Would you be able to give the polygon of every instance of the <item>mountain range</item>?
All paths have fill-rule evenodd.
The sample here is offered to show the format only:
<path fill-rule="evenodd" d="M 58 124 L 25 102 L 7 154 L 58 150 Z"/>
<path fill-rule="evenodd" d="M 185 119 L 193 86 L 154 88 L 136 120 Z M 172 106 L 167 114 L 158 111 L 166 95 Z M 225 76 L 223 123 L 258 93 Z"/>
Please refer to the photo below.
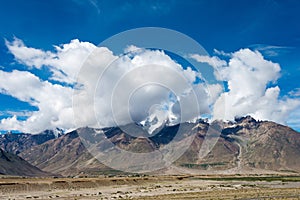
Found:
<path fill-rule="evenodd" d="M 194 137 L 184 154 L 179 157 L 172 165 L 152 173 L 256 173 L 300 173 L 300 133 L 286 126 L 268 121 L 258 121 L 249 116 L 237 118 L 234 122 L 228 122 L 216 121 L 210 124 L 202 120 L 192 123 L 183 123 L 179 125 L 169 126 L 163 127 L 157 134 L 146 137 L 144 132 L 138 133 L 137 129 L 131 129 L 136 126 L 129 125 L 122 127 L 116 127 L 101 129 L 96 129 L 87 127 L 81 128 L 65 134 L 56 135 L 50 131 L 46 131 L 40 134 L 35 135 L 27 134 L 8 134 L 0 136 L 0 143 L 1 151 L 3 155 L 7 154 L 21 157 L 23 161 L 49 174 L 59 174 L 64 176 L 91 175 L 109 174 L 122 173 L 106 166 L 94 158 L 83 143 L 79 135 L 86 134 L 96 136 L 90 140 L 95 141 L 97 137 L 105 137 L 113 144 L 126 151 L 137 153 L 146 153 L 163 149 L 168 143 L 174 139 L 179 128 L 183 132 L 182 136 L 190 135 L 193 131 Z M 204 154 L 200 154 L 203 145 L 207 145 L 209 138 L 216 143 L 211 150 Z M 186 145 L 186 141 L 178 139 L 176 145 L 182 146 Z M 99 145 L 105 146 L 105 142 L 99 141 Z M 12 174 L 14 173 L 2 172 L 0 167 L 0 173 L 7 174 Z M 135 131 L 135 133 L 129 135 L 127 131 Z M 120 164 L 126 167 L 126 163 L 117 163 Z M 20 172 L 15 175 L 22 175 Z"/>
<path fill-rule="evenodd" d="M 14 133 L 8 132 L 5 134 L 0 135 L 0 148 L 1 148 L 6 151 L 14 154 L 18 154 L 34 146 L 39 145 L 49 140 L 57 138 L 63 135 L 63 131 L 60 129 L 57 129 L 53 130 L 46 130 L 38 134 L 20 133 Z"/>

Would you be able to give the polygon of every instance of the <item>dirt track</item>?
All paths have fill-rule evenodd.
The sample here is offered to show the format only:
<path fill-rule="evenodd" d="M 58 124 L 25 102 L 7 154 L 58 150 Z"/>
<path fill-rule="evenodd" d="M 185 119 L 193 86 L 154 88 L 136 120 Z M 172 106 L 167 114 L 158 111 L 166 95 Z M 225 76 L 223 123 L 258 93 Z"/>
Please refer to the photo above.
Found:
<path fill-rule="evenodd" d="M 100 178 L 48 178 L 42 179 L 34 178 L 30 179 L 24 178 L 4 178 L 0 179 L 0 199 L 300 199 L 300 178 L 285 178 L 267 179 L 256 177 L 235 177 L 231 178 L 196 176 L 150 176 L 148 177 L 122 177 Z"/>

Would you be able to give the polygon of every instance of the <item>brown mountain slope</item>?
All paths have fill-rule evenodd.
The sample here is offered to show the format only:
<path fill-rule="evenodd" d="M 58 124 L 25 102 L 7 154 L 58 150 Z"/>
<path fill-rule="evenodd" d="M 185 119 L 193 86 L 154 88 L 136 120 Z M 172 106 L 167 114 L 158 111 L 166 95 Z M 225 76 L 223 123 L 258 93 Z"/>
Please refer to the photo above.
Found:
<path fill-rule="evenodd" d="M 180 164 L 195 169 L 205 169 L 224 170 L 233 169 L 233 171 L 238 173 L 249 172 L 249 170 L 269 170 L 287 172 L 300 172 L 300 133 L 286 126 L 267 121 L 257 121 L 248 116 L 235 120 L 238 122 L 232 123 L 223 123 L 223 128 L 222 133 L 218 141 L 212 150 L 203 158 L 199 159 L 195 159 L 199 149 L 191 147 L 189 151 L 184 154 L 181 159 L 191 158 L 187 160 L 179 160 Z M 201 137 L 197 137 L 195 141 L 201 144 Z M 193 157 L 187 154 L 193 154 Z"/>
<path fill-rule="evenodd" d="M 42 171 L 36 167 L 30 164 L 18 156 L 4 151 L 5 150 L 0 149 L 0 174 L 4 175 L 23 176 L 33 176 L 35 177 L 40 176 L 38 177 L 45 176 L 50 176 L 51 174 Z"/>
<path fill-rule="evenodd" d="M 295 171 L 300 172 L 300 133 L 293 130 L 288 127 L 271 122 L 264 122 L 259 124 L 257 128 L 253 129 L 245 127 L 237 132 L 240 137 L 241 143 L 243 144 L 242 149 L 242 159 L 241 161 L 244 166 L 262 169 L 266 169 L 284 171 Z"/>
<path fill-rule="evenodd" d="M 67 176 L 71 175 L 72 176 L 80 174 L 99 174 L 99 170 L 102 173 L 118 173 L 118 172 L 107 167 L 101 163 L 90 154 L 85 147 L 78 136 L 78 131 L 90 131 L 94 132 L 94 129 L 86 128 L 82 128 L 75 131 L 73 131 L 62 136 L 60 138 L 54 139 L 40 145 L 34 146 L 26 151 L 23 152 L 19 155 L 30 163 L 35 166 L 45 171 L 46 171 Z M 148 152 L 153 150 L 154 144 L 145 138 L 134 138 L 121 133 L 119 128 L 115 128 L 110 131 L 110 140 L 121 148 L 132 151 L 137 152 Z"/>
<path fill-rule="evenodd" d="M 103 165 L 88 152 L 78 136 L 78 131 L 93 134 L 99 132 L 99 130 L 88 128 L 82 128 L 66 134 L 56 139 L 51 140 L 40 145 L 37 145 L 21 153 L 20 156 L 22 157 L 30 163 L 45 171 L 62 174 L 63 176 L 83 174 L 108 173 L 117 173 L 116 171 Z M 175 127 L 170 127 L 168 131 L 162 135 L 158 136 L 153 136 L 152 138 L 134 137 L 124 133 L 121 128 L 109 128 L 100 130 L 101 134 L 104 132 L 111 142 L 118 146 L 118 147 L 127 151 L 138 153 L 145 153 L 153 151 L 161 145 L 167 144 L 174 136 L 174 130 L 178 129 Z M 100 140 L 99 146 L 104 145 Z M 96 139 L 94 137 L 90 140 Z"/>
<path fill-rule="evenodd" d="M 71 175 L 75 175 L 79 174 L 83 171 L 88 171 L 92 170 L 95 165 L 98 169 L 99 167 L 104 168 L 100 163 L 89 154 L 81 142 L 76 131 L 68 133 L 59 138 L 52 140 L 40 145 L 35 146 L 28 150 L 21 153 L 20 156 L 26 160 L 33 165 L 45 171 L 61 174 L 66 176 Z"/>

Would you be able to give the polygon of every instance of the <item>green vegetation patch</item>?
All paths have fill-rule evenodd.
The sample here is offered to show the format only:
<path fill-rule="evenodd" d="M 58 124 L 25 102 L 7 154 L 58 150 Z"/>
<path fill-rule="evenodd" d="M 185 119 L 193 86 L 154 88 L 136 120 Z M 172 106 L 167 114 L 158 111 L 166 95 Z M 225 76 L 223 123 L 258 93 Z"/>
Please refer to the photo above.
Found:
<path fill-rule="evenodd" d="M 195 179 L 206 180 L 224 181 L 261 181 L 267 181 L 269 182 L 274 181 L 291 182 L 300 182 L 300 176 L 240 176 L 242 177 L 235 176 L 229 177 L 198 177 Z"/>
<path fill-rule="evenodd" d="M 210 167 L 222 166 L 226 164 L 226 163 L 221 162 L 217 162 L 215 163 L 203 163 L 199 164 L 189 163 L 184 163 L 179 166 L 181 166 L 186 168 L 197 169 L 208 169 Z"/>

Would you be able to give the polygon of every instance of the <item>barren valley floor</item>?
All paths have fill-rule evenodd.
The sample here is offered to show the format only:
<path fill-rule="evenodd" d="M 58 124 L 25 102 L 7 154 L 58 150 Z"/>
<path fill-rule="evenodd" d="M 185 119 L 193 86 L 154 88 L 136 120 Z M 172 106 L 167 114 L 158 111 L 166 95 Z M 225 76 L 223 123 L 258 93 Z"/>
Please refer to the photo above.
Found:
<path fill-rule="evenodd" d="M 162 199 L 254 199 L 300 199 L 300 177 L 296 176 L 208 176 L 182 176 L 151 176 L 129 177 L 110 177 L 88 178 L 22 178 L 4 177 L 0 179 L 0 199 L 81 199 Z"/>

